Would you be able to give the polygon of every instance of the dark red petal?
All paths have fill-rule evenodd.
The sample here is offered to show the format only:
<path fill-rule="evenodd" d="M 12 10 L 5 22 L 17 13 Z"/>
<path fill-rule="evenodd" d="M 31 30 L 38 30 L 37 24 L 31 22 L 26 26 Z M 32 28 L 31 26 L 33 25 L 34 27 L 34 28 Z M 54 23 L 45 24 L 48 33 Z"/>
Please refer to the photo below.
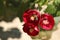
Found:
<path fill-rule="evenodd" d="M 35 36 L 38 35 L 39 31 L 38 25 L 37 27 L 36 25 L 29 23 L 25 23 L 23 29 L 23 31 L 27 33 L 27 34 L 31 36 Z M 32 31 L 29 30 L 32 29 Z"/>
<path fill-rule="evenodd" d="M 34 23 L 38 24 L 40 19 L 40 14 L 37 10 L 33 10 L 31 9 L 26 11 L 25 11 L 23 15 L 23 21 L 26 23 L 33 23 L 36 24 Z M 30 18 L 32 18 L 30 17 L 34 15 L 38 16 L 37 17 L 37 20 L 32 21 Z"/>
<path fill-rule="evenodd" d="M 32 32 L 27 33 L 32 36 L 34 36 L 38 35 L 39 31 L 38 27 L 34 27 Z"/>
<path fill-rule="evenodd" d="M 54 20 L 53 16 L 52 16 L 48 14 L 43 14 L 42 16 L 41 14 L 40 24 L 41 28 L 47 30 L 52 30 L 54 25 Z M 43 24 L 44 19 L 45 20 L 48 20 L 49 24 Z"/>

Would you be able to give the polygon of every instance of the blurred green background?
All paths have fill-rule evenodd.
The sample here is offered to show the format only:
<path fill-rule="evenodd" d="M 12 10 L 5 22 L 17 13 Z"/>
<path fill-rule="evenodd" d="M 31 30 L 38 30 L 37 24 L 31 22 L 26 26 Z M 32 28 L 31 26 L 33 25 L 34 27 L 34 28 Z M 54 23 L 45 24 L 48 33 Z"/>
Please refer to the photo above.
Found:
<path fill-rule="evenodd" d="M 46 10 L 45 11 L 45 12 L 50 14 L 54 16 L 54 17 L 59 16 L 60 16 L 60 0 L 0 0 L 0 21 L 3 20 L 7 21 L 8 22 L 13 20 L 14 18 L 18 16 L 21 20 L 22 22 L 22 16 L 24 12 L 25 11 L 30 8 L 33 9 L 34 8 L 34 4 L 36 3 L 40 4 L 39 5 L 38 9 L 41 10 L 41 6 L 43 5 L 47 5 L 48 6 Z M 53 3 L 49 4 L 48 3 L 50 2 L 53 1 Z"/>

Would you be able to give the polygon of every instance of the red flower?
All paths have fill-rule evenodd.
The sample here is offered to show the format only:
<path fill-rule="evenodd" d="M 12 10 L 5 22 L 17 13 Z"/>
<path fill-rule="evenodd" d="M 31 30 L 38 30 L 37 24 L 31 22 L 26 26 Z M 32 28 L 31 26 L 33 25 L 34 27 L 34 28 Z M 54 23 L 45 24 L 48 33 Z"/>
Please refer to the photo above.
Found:
<path fill-rule="evenodd" d="M 47 14 L 43 14 L 42 16 L 41 14 L 40 24 L 41 28 L 47 30 L 51 30 L 53 28 L 54 24 L 54 19 L 51 15 Z"/>
<path fill-rule="evenodd" d="M 26 23 L 31 23 L 38 24 L 40 19 L 40 15 L 38 11 L 36 10 L 28 9 L 30 10 L 25 11 L 23 15 L 23 21 Z"/>
<path fill-rule="evenodd" d="M 27 23 L 23 25 L 24 27 L 23 26 L 23 31 L 27 33 L 27 34 L 31 36 L 35 36 L 38 35 L 39 31 L 38 26 L 34 25 L 30 23 Z"/>

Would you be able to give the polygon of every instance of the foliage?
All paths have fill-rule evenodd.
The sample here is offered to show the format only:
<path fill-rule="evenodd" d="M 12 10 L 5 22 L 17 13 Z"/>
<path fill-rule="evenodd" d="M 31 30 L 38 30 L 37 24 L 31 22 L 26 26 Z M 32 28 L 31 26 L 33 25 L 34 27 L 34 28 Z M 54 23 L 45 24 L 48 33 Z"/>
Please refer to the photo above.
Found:
<path fill-rule="evenodd" d="M 59 12 L 60 14 L 59 10 L 60 12 L 60 0 L 0 0 L 0 20 L 3 20 L 10 21 L 16 17 L 18 16 L 22 21 L 22 16 L 25 10 L 29 9 L 30 8 L 34 8 L 34 4 L 36 3 L 40 4 L 39 5 L 38 9 L 41 10 L 42 5 L 47 5 L 47 10 L 46 8 L 45 12 L 53 15 L 54 17 L 59 16 L 60 16 Z M 47 4 L 51 1 L 53 1 L 53 3 L 51 4 Z"/>

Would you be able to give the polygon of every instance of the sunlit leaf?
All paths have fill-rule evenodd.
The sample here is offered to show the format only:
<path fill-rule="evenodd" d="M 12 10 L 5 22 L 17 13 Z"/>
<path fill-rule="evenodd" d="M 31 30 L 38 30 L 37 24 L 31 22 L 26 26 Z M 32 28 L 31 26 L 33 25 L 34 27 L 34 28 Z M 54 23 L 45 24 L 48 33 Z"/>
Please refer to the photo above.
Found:
<path fill-rule="evenodd" d="M 41 6 L 48 0 L 40 0 L 39 5 Z"/>
<path fill-rule="evenodd" d="M 54 0 L 55 5 L 59 5 L 60 4 L 60 0 Z"/>

